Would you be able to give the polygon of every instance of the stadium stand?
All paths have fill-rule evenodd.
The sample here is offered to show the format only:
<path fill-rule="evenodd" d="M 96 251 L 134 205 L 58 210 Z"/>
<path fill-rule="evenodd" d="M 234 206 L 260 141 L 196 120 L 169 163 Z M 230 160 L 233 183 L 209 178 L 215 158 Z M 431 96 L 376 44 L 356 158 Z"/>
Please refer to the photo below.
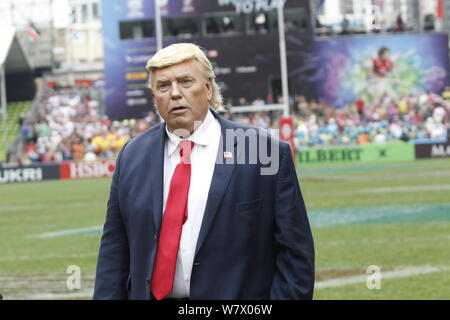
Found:
<path fill-rule="evenodd" d="M 9 152 L 8 162 L 23 165 L 28 165 L 34 162 L 50 162 L 72 160 L 93 160 L 103 158 L 114 158 L 124 143 L 159 122 L 158 116 L 151 111 L 145 119 L 129 119 L 121 121 L 110 121 L 103 113 L 93 88 L 83 86 L 63 87 L 44 87 L 40 98 L 36 99 L 28 119 L 24 120 L 20 127 L 20 148 L 14 152 Z M 395 141 L 409 141 L 413 143 L 420 141 L 448 141 L 450 133 L 450 87 L 441 96 L 433 94 L 424 94 L 385 101 L 383 105 L 374 108 L 364 107 L 364 103 L 356 101 L 341 108 L 337 108 L 322 101 L 308 101 L 302 96 L 290 97 L 290 113 L 294 119 L 296 148 L 335 146 L 346 146 Z M 278 128 L 279 111 L 260 111 L 233 115 L 235 121 L 269 130 Z M 9 123 L 10 142 L 16 137 L 21 115 L 29 109 L 31 103 L 18 103 L 10 107 L 15 110 L 11 115 Z M 262 110 L 269 101 L 258 99 L 250 103 Z M 242 98 L 242 103 L 249 104 Z"/>
<path fill-rule="evenodd" d="M 8 112 L 7 129 L 6 146 L 2 142 L 0 145 L 0 162 L 5 161 L 6 156 L 6 152 L 11 145 L 15 140 L 18 134 L 23 120 L 28 113 L 32 104 L 31 101 L 23 101 L 21 102 L 11 102 L 8 106 Z M 4 133 L 3 121 L 0 124 L 0 133 Z"/>
<path fill-rule="evenodd" d="M 7 162 L 22 165 L 28 165 L 35 162 L 56 162 L 70 160 L 94 160 L 100 158 L 114 158 L 127 140 L 141 133 L 159 121 L 155 113 L 150 112 L 145 119 L 129 119 L 121 121 L 110 121 L 106 116 L 102 114 L 99 101 L 92 97 L 97 96 L 96 89 L 83 86 L 66 86 L 53 88 L 49 87 L 43 88 L 39 98 L 35 99 L 29 118 L 24 119 L 19 131 L 20 137 L 16 143 L 22 147 L 8 153 Z"/>
<path fill-rule="evenodd" d="M 448 141 L 450 133 L 450 91 L 448 87 L 441 96 L 434 94 L 423 94 L 386 100 L 380 105 L 374 108 L 364 107 L 364 103 L 356 101 L 341 108 L 336 107 L 323 101 L 307 101 L 303 96 L 296 96 L 290 99 L 290 114 L 294 118 L 295 134 L 295 144 L 297 149 L 304 147 L 344 146 L 373 143 L 381 143 L 400 140 L 413 142 L 420 141 L 433 140 Z M 263 112 L 249 113 L 237 120 L 247 124 L 267 129 L 276 128 L 279 112 Z M 252 103 L 256 105 L 261 105 L 261 99 Z"/>
<path fill-rule="evenodd" d="M 450 127 L 449 123 L 450 103 L 440 96 L 432 94 L 421 94 L 421 95 L 405 97 L 388 101 L 384 105 L 374 108 L 358 109 L 357 103 L 348 104 L 343 108 L 337 109 L 333 106 L 322 102 L 304 102 L 300 96 L 296 98 L 295 110 L 297 147 L 302 146 L 347 145 L 378 143 L 400 140 L 413 142 L 417 140 L 447 140 Z"/>

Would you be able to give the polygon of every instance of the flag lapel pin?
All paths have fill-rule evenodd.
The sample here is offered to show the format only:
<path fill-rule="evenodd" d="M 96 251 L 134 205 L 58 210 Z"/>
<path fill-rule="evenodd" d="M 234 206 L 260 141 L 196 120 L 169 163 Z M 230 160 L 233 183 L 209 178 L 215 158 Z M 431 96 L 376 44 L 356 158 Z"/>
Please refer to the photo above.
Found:
<path fill-rule="evenodd" d="M 224 152 L 224 157 L 225 159 L 229 159 L 233 158 L 232 152 Z"/>

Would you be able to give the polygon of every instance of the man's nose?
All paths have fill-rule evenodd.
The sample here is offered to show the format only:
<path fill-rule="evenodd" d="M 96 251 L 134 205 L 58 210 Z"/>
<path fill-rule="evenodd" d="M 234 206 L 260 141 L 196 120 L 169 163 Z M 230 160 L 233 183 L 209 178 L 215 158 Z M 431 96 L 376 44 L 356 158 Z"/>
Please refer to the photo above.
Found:
<path fill-rule="evenodd" d="M 179 90 L 178 85 L 176 82 L 172 83 L 171 98 L 171 99 L 176 100 L 181 98 L 181 94 Z"/>

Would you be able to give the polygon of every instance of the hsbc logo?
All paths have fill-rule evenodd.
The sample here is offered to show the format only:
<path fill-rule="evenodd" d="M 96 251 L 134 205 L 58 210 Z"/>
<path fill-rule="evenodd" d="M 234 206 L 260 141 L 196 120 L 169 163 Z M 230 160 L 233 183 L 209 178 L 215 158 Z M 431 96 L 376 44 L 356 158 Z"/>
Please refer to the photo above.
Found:
<path fill-rule="evenodd" d="M 60 171 L 61 175 L 61 179 L 74 179 L 93 178 L 108 177 L 112 177 L 115 170 L 115 160 L 104 160 L 102 161 L 80 162 L 70 162 L 61 164 Z"/>

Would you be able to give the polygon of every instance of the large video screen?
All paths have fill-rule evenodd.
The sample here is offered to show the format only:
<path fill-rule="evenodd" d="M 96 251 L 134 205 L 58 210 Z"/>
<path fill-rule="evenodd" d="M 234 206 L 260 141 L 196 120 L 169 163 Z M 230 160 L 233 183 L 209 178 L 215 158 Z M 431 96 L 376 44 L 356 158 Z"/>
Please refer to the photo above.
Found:
<path fill-rule="evenodd" d="M 448 49 L 448 34 L 414 34 L 341 38 L 321 40 L 315 41 L 315 51 L 316 57 L 318 96 L 337 107 L 341 107 L 358 99 L 363 99 L 368 102 L 387 97 L 397 98 L 426 92 L 440 93 L 448 83 L 449 62 Z"/>

